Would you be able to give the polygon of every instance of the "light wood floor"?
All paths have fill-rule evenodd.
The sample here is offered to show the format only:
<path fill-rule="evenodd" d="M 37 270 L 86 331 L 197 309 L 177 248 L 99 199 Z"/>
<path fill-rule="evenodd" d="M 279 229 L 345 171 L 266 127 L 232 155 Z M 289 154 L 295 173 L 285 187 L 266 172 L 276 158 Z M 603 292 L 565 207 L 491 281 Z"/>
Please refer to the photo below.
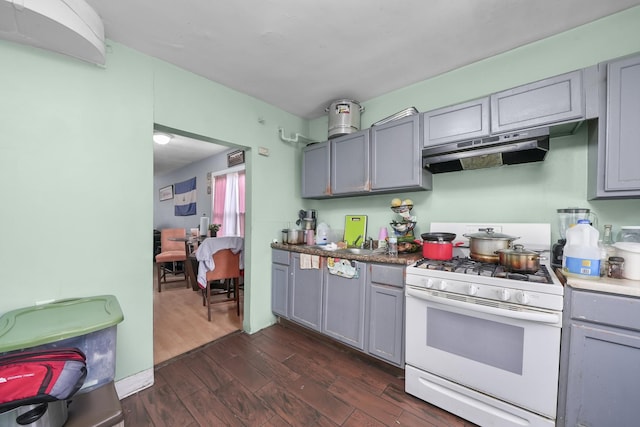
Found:
<path fill-rule="evenodd" d="M 154 365 L 159 365 L 177 356 L 202 346 L 242 328 L 243 298 L 243 292 L 240 292 L 241 308 L 241 314 L 239 318 L 236 314 L 235 304 L 231 302 L 212 304 L 212 321 L 208 322 L 206 306 L 202 306 L 202 297 L 200 292 L 187 288 L 183 276 L 169 277 L 169 283 L 162 283 L 162 292 L 158 293 L 155 275 L 153 284 L 154 324 Z M 215 298 L 226 298 L 226 294 Z"/>

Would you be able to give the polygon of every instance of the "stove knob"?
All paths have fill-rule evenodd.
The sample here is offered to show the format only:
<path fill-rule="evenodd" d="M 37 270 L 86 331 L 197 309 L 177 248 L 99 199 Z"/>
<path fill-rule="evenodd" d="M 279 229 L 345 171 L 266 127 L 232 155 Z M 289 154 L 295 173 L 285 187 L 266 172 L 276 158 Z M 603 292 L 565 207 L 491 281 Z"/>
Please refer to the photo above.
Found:
<path fill-rule="evenodd" d="M 510 292 L 508 289 L 503 289 L 499 291 L 499 296 L 500 300 L 504 301 L 508 301 L 510 298 L 511 297 Z"/>
<path fill-rule="evenodd" d="M 520 303 L 525 304 L 529 304 L 530 300 L 530 298 L 528 294 L 524 292 L 519 292 L 516 296 L 517 299 Z"/>
<path fill-rule="evenodd" d="M 438 289 L 443 291 L 444 290 L 447 288 L 447 282 L 443 280 L 438 284 Z"/>
<path fill-rule="evenodd" d="M 432 288 L 434 283 L 434 279 L 430 278 L 429 278 L 425 280 L 423 278 L 423 282 L 426 288 Z"/>
<path fill-rule="evenodd" d="M 478 286 L 471 284 L 468 286 L 467 293 L 470 295 L 476 295 L 478 292 Z"/>

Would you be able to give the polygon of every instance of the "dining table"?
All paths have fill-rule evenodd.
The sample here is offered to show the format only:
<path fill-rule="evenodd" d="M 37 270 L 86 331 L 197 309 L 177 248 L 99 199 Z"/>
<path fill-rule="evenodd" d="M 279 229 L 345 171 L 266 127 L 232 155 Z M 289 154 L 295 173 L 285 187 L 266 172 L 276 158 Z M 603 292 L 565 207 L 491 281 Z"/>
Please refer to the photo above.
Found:
<path fill-rule="evenodd" d="M 196 276 L 198 268 L 198 262 L 195 256 L 195 250 L 199 244 L 207 238 L 207 236 L 187 236 L 183 237 L 172 237 L 167 240 L 173 241 L 184 242 L 185 248 L 186 260 L 184 264 L 185 271 L 188 283 L 190 284 L 193 291 L 197 291 L 200 289 L 197 283 L 197 278 Z"/>

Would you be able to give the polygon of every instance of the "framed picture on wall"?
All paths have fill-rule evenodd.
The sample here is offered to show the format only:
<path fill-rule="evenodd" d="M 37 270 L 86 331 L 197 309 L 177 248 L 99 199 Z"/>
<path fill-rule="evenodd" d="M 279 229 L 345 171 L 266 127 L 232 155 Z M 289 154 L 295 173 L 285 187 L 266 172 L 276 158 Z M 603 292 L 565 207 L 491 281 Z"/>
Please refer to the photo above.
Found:
<path fill-rule="evenodd" d="M 173 190 L 173 185 L 170 185 L 159 189 L 159 200 L 162 201 L 173 199 L 174 195 Z"/>

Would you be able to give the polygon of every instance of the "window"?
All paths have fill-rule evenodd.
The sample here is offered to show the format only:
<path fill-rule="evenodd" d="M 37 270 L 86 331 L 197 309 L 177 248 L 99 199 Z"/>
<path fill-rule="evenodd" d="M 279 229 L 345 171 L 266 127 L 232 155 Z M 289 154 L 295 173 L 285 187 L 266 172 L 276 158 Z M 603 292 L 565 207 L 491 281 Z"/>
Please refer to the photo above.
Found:
<path fill-rule="evenodd" d="M 218 236 L 239 236 L 244 237 L 245 223 L 245 170 L 224 174 L 213 177 L 212 194 L 212 223 L 221 224 L 221 228 L 218 232 Z"/>

